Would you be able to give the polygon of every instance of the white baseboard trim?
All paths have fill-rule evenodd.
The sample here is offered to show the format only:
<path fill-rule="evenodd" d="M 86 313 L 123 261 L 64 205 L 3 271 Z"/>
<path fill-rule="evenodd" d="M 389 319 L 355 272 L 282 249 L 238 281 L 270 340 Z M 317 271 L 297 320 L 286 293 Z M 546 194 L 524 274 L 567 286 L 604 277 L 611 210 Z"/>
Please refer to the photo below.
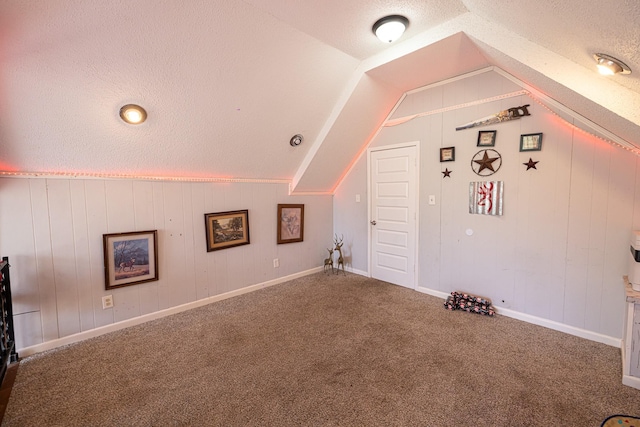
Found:
<path fill-rule="evenodd" d="M 16 349 L 21 359 L 38 353 L 99 336 L 130 327 L 206 305 L 268 287 L 282 283 L 322 271 L 323 267 L 317 267 L 305 271 L 278 278 L 225 293 L 213 296 L 140 316 L 71 335 L 32 346 Z"/>
<path fill-rule="evenodd" d="M 620 348 L 622 344 L 622 339 L 608 336 L 550 320 L 494 305 L 497 314 L 516 319 L 555 330 L 615 347 Z M 417 291 L 437 297 L 444 300 L 451 294 L 444 292 L 430 289 L 418 286 Z"/>
<path fill-rule="evenodd" d="M 576 336 L 618 348 L 620 348 L 622 343 L 621 339 L 597 333 L 561 323 L 505 308 L 504 308 L 495 305 L 496 313 L 502 315 L 520 320 Z"/>
<path fill-rule="evenodd" d="M 348 267 L 347 266 L 346 271 L 359 275 L 367 277 L 370 277 L 369 273 L 361 270 Z"/>
<path fill-rule="evenodd" d="M 632 387 L 638 389 L 640 389 L 640 378 L 630 376 L 626 375 L 623 375 L 622 382 L 624 385 Z"/>
<path fill-rule="evenodd" d="M 415 289 L 419 292 L 434 296 L 439 298 L 446 299 L 451 294 L 445 292 L 434 290 L 428 288 L 422 287 L 418 287 Z"/>

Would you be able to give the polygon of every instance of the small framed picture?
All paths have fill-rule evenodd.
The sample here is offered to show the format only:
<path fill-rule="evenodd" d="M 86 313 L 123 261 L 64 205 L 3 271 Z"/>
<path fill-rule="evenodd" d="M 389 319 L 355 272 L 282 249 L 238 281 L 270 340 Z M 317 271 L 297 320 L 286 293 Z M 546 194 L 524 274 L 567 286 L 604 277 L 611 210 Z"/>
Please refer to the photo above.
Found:
<path fill-rule="evenodd" d="M 444 162 L 455 161 L 455 147 L 448 147 L 444 148 L 440 148 L 440 162 Z"/>
<path fill-rule="evenodd" d="M 105 285 L 106 290 L 158 280 L 157 229 L 148 231 L 131 232 L 112 234 L 103 234 Z"/>
<path fill-rule="evenodd" d="M 496 135 L 497 131 L 492 130 L 490 131 L 478 131 L 477 147 L 491 147 L 495 146 Z"/>
<path fill-rule="evenodd" d="M 521 135 L 520 140 L 520 147 L 519 152 L 527 151 L 540 151 L 542 144 L 542 133 L 536 133 L 534 134 L 525 134 Z"/>
<path fill-rule="evenodd" d="M 250 244 L 248 210 L 233 211 L 205 214 L 205 223 L 207 252 L 233 247 L 241 245 Z"/>
<path fill-rule="evenodd" d="M 304 204 L 278 204 L 277 244 L 280 244 L 298 242 L 303 242 L 304 224 Z"/>

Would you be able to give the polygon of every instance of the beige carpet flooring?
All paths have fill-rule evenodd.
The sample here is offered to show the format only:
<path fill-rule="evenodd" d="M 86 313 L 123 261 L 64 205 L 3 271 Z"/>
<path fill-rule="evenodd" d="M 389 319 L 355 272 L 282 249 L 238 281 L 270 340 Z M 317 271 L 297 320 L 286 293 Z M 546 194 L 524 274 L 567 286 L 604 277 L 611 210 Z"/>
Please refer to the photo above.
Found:
<path fill-rule="evenodd" d="M 612 414 L 640 415 L 640 390 L 621 385 L 621 350 L 501 316 L 492 318 L 463 312 L 445 310 L 440 299 L 356 275 L 326 275 L 320 273 L 27 358 L 21 362 L 2 426 L 449 426 L 597 426 Z"/>

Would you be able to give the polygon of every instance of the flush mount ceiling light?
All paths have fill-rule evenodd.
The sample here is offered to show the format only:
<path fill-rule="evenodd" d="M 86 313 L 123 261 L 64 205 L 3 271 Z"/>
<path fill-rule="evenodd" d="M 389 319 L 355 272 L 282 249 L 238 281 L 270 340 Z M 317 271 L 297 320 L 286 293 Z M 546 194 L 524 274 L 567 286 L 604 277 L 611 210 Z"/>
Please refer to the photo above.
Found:
<path fill-rule="evenodd" d="M 145 109 L 138 105 L 132 104 L 128 104 L 121 107 L 119 114 L 123 121 L 130 124 L 139 124 L 143 123 L 146 119 L 147 115 Z"/>
<path fill-rule="evenodd" d="M 605 54 L 599 53 L 593 54 L 593 56 L 597 63 L 597 67 L 599 72 L 604 75 L 625 74 L 630 74 L 631 72 L 630 68 L 625 64 L 621 61 L 615 58 Z"/>
<path fill-rule="evenodd" d="M 302 135 L 300 134 L 295 134 L 290 140 L 290 145 L 295 147 L 296 146 L 300 145 L 302 143 L 304 139 Z"/>
<path fill-rule="evenodd" d="M 375 35 L 382 41 L 386 43 L 391 43 L 401 37 L 409 24 L 409 20 L 405 17 L 400 15 L 390 15 L 380 19 L 374 24 L 372 29 Z"/>

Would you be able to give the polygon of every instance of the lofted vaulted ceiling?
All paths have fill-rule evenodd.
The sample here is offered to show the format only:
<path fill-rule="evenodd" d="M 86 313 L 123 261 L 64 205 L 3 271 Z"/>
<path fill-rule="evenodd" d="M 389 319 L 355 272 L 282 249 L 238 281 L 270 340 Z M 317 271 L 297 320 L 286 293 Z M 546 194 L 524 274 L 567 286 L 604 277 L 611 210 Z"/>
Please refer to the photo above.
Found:
<path fill-rule="evenodd" d="M 20 173 L 150 177 L 221 178 L 290 181 L 296 192 L 331 192 L 405 91 L 488 66 L 496 66 L 635 146 L 640 147 L 640 6 L 636 0 L 603 1 L 555 0 L 497 2 L 488 0 L 327 0 L 320 2 L 289 0 L 205 0 L 181 2 L 166 0 L 48 0 L 44 2 L 0 1 L 0 171 Z M 392 46 L 377 41 L 370 26 L 382 16 L 401 13 L 410 19 L 409 30 Z M 603 52 L 623 60 L 634 73 L 606 78 L 596 73 L 592 53 Z M 120 106 L 134 102 L 147 108 L 149 120 L 138 126 L 124 124 L 117 116 Z M 290 147 L 289 138 L 300 132 L 306 139 L 299 147 Z"/>

